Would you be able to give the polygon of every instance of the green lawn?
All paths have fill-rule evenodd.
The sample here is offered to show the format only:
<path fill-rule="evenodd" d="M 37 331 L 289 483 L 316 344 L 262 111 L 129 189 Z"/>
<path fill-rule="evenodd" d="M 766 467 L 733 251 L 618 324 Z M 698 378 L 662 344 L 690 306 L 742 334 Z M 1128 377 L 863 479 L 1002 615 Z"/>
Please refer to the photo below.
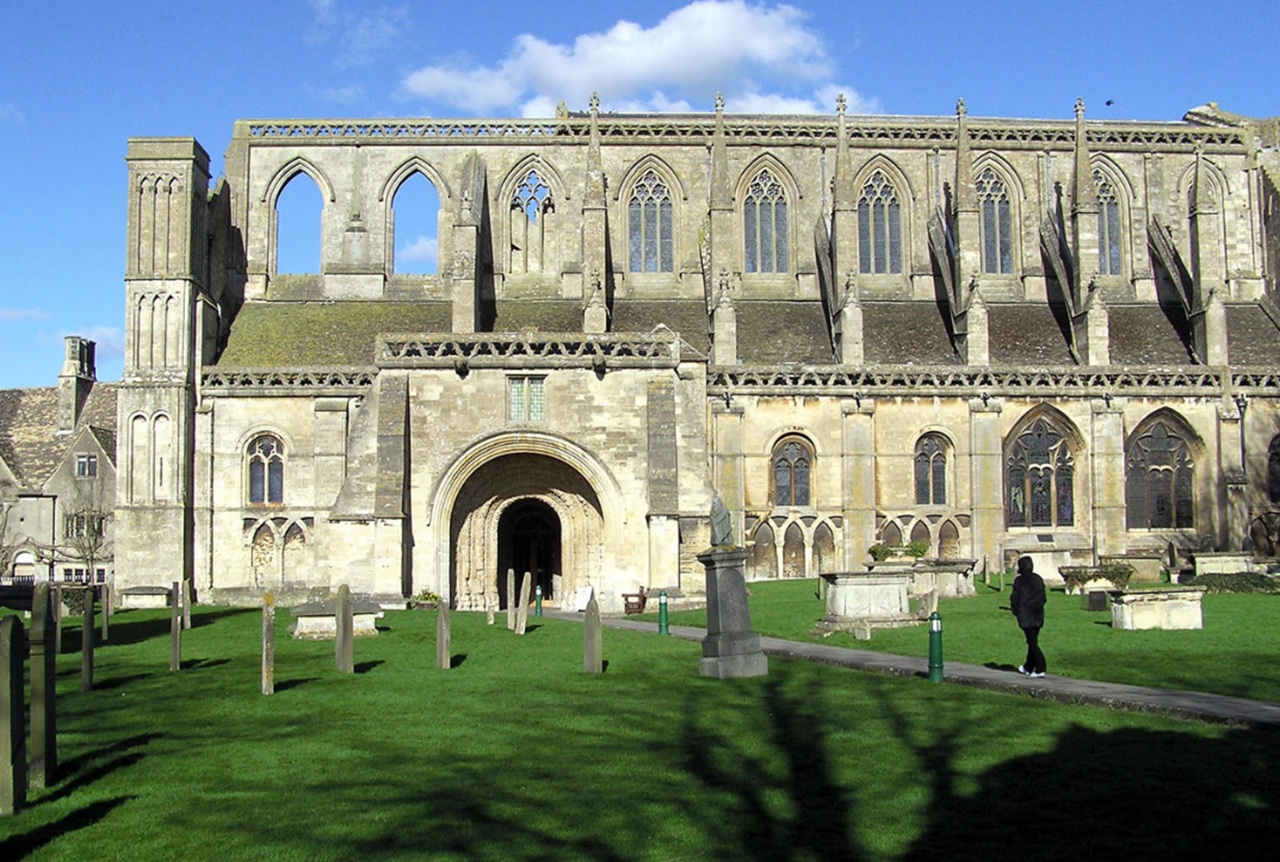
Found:
<path fill-rule="evenodd" d="M 434 670 L 434 612 L 388 612 L 381 636 L 356 643 L 357 675 L 335 673 L 331 643 L 293 643 L 284 633 L 289 614 L 280 613 L 275 696 L 259 695 L 259 615 L 252 611 L 201 608 L 184 640 L 185 669 L 170 673 L 165 612 L 131 611 L 114 617 L 111 642 L 98 648 L 96 690 L 78 692 L 78 632 L 68 630 L 59 674 L 62 771 L 58 785 L 34 796 L 27 812 L 0 821 L 0 859 L 345 860 L 371 858 L 470 860 L 839 860 L 1069 858 L 1085 853 L 1131 860 L 1210 857 L 1259 858 L 1280 823 L 1280 735 L 1078 706 L 774 659 L 766 679 L 715 681 L 696 676 L 699 645 L 650 634 L 605 630 L 606 674 L 583 675 L 580 624 L 535 618 L 523 639 L 475 614 L 453 614 L 454 669 Z M 760 625 L 778 623 L 761 603 L 772 590 L 756 590 Z M 1016 649 L 1016 630 L 1006 630 L 997 660 Z M 1067 605 L 1054 603 L 1050 618 L 1067 616 Z"/>
<path fill-rule="evenodd" d="M 1121 631 L 1110 628 L 1110 613 L 1084 611 L 1080 597 L 1050 589 L 1041 641 L 1051 675 L 1216 693 L 1280 702 L 1280 595 L 1207 595 L 1203 602 L 1204 629 L 1188 631 Z M 928 633 L 925 626 L 875 632 L 870 641 L 858 641 L 850 634 L 838 633 L 825 638 L 808 634 L 824 612 L 814 579 L 749 584 L 752 624 L 759 634 L 904 655 L 928 656 Z M 939 611 L 943 621 L 944 660 L 1016 668 L 1026 655 L 1022 635 L 1008 609 L 1008 592 L 978 583 L 976 597 L 940 601 Z M 705 611 L 671 613 L 671 624 L 705 626 Z"/>

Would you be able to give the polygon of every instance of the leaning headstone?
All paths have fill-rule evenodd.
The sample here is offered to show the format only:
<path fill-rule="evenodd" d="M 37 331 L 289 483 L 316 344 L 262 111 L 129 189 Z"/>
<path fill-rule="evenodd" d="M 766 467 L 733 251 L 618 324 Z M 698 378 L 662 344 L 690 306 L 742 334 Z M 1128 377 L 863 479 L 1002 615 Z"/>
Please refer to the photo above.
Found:
<path fill-rule="evenodd" d="M 274 695 L 274 658 L 275 624 L 275 606 L 273 593 L 266 592 L 263 599 L 262 618 L 262 650 L 261 673 L 261 691 L 264 696 Z"/>
<path fill-rule="evenodd" d="M 601 622 L 598 603 L 593 596 L 587 607 L 584 619 L 584 672 L 589 673 L 603 673 Z"/>
<path fill-rule="evenodd" d="M 184 578 L 181 583 L 182 609 L 182 626 L 184 630 L 191 630 L 191 593 L 190 582 Z"/>
<path fill-rule="evenodd" d="M 528 612 L 528 606 L 530 599 L 532 576 L 527 571 L 521 581 L 515 628 L 516 634 L 524 635 L 526 631 Z"/>
<path fill-rule="evenodd" d="M 514 602 L 516 585 L 514 569 L 508 569 L 506 586 L 507 608 L 507 624 L 508 630 L 515 630 L 515 606 Z"/>
<path fill-rule="evenodd" d="M 16 616 L 6 616 L 0 623 L 0 817 L 18 814 L 26 804 L 27 776 L 25 742 L 24 675 L 24 660 L 23 629 L 21 621 Z"/>
<path fill-rule="evenodd" d="M 91 691 L 93 687 L 94 659 L 94 637 L 95 633 L 94 614 L 94 588 L 90 586 L 84 589 L 84 600 L 82 622 L 82 629 L 81 692 Z"/>
<path fill-rule="evenodd" d="M 752 630 L 743 567 L 747 551 L 739 547 L 716 546 L 698 555 L 706 570 L 707 612 L 707 634 L 702 643 L 702 658 L 699 664 L 699 676 L 716 678 L 729 678 L 763 676 L 768 674 L 767 658 L 761 649 L 759 636 Z"/>
<path fill-rule="evenodd" d="M 33 595 L 32 624 L 30 637 L 31 681 L 29 777 L 32 788 L 43 789 L 53 784 L 57 767 L 56 720 L 56 677 L 55 624 L 51 586 L 48 582 L 36 583 Z"/>
<path fill-rule="evenodd" d="M 342 673 L 354 673 L 353 634 L 354 622 L 349 587 L 344 583 L 338 589 L 335 617 L 336 627 L 335 650 L 335 659 L 336 669 Z"/>
<path fill-rule="evenodd" d="M 178 671 L 181 667 L 181 653 L 182 623 L 180 603 L 181 599 L 181 591 L 179 582 L 172 582 L 171 600 L 170 604 L 171 612 L 171 632 L 170 671 Z"/>
<path fill-rule="evenodd" d="M 451 665 L 451 625 L 447 601 L 442 600 L 438 606 L 436 633 L 436 668 L 441 669 L 449 669 Z"/>

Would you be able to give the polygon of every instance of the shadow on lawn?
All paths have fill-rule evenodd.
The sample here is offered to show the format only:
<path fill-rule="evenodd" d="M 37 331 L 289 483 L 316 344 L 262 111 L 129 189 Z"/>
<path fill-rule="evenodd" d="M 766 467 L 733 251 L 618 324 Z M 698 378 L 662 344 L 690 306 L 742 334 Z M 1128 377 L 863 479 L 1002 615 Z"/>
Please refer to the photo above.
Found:
<path fill-rule="evenodd" d="M 111 799 L 98 801 L 71 813 L 56 821 L 37 828 L 21 835 L 13 835 L 0 843 L 0 859 L 21 859 L 48 843 L 70 832 L 96 824 L 122 804 L 137 797 L 131 796 L 120 796 Z"/>
<path fill-rule="evenodd" d="M 169 616 L 156 616 L 144 619 L 129 619 L 133 611 L 120 611 L 113 615 L 108 640 L 96 643 L 98 648 L 129 645 L 170 634 L 171 620 Z M 251 608 L 221 608 L 214 610 L 198 612 L 192 615 L 192 628 L 196 629 L 213 624 L 222 618 L 258 612 Z M 79 652 L 79 626 L 72 629 L 64 629 L 64 652 L 68 651 L 67 632 L 75 631 L 75 651 Z"/>

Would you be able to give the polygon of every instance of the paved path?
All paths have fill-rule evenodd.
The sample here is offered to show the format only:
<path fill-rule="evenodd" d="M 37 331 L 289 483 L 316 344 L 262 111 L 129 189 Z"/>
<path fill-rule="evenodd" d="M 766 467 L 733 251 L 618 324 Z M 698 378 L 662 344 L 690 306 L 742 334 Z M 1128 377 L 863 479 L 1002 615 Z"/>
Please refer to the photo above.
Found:
<path fill-rule="evenodd" d="M 1081 680 L 1051 675 L 1040 679 L 1030 679 L 1010 669 L 944 661 L 944 681 L 990 690 L 1027 695 L 1050 700 L 1161 714 L 1181 718 L 1254 727 L 1280 727 L 1280 704 L 1204 693 Z M 928 673 L 927 658 L 899 656 L 869 651 L 761 636 L 762 649 L 766 654 L 894 675 L 926 677 Z M 619 629 L 656 633 L 657 624 L 622 618 L 602 619 L 603 625 Z M 670 635 L 697 643 L 706 636 L 705 629 L 681 626 L 669 626 Z M 582 614 L 548 610 L 545 616 L 581 622 Z"/>

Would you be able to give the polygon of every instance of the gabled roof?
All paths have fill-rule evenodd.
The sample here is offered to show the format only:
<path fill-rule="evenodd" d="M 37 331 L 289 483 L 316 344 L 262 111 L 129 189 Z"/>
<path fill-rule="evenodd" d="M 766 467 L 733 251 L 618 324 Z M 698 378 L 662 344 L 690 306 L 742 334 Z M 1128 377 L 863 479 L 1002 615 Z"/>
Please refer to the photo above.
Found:
<path fill-rule="evenodd" d="M 32 490 L 40 488 L 59 467 L 82 429 L 89 429 L 115 465 L 117 385 L 109 383 L 96 383 L 87 398 L 76 430 L 67 434 L 58 434 L 57 411 L 58 389 L 54 387 L 0 390 L 0 455 L 13 473 L 21 487 Z"/>

